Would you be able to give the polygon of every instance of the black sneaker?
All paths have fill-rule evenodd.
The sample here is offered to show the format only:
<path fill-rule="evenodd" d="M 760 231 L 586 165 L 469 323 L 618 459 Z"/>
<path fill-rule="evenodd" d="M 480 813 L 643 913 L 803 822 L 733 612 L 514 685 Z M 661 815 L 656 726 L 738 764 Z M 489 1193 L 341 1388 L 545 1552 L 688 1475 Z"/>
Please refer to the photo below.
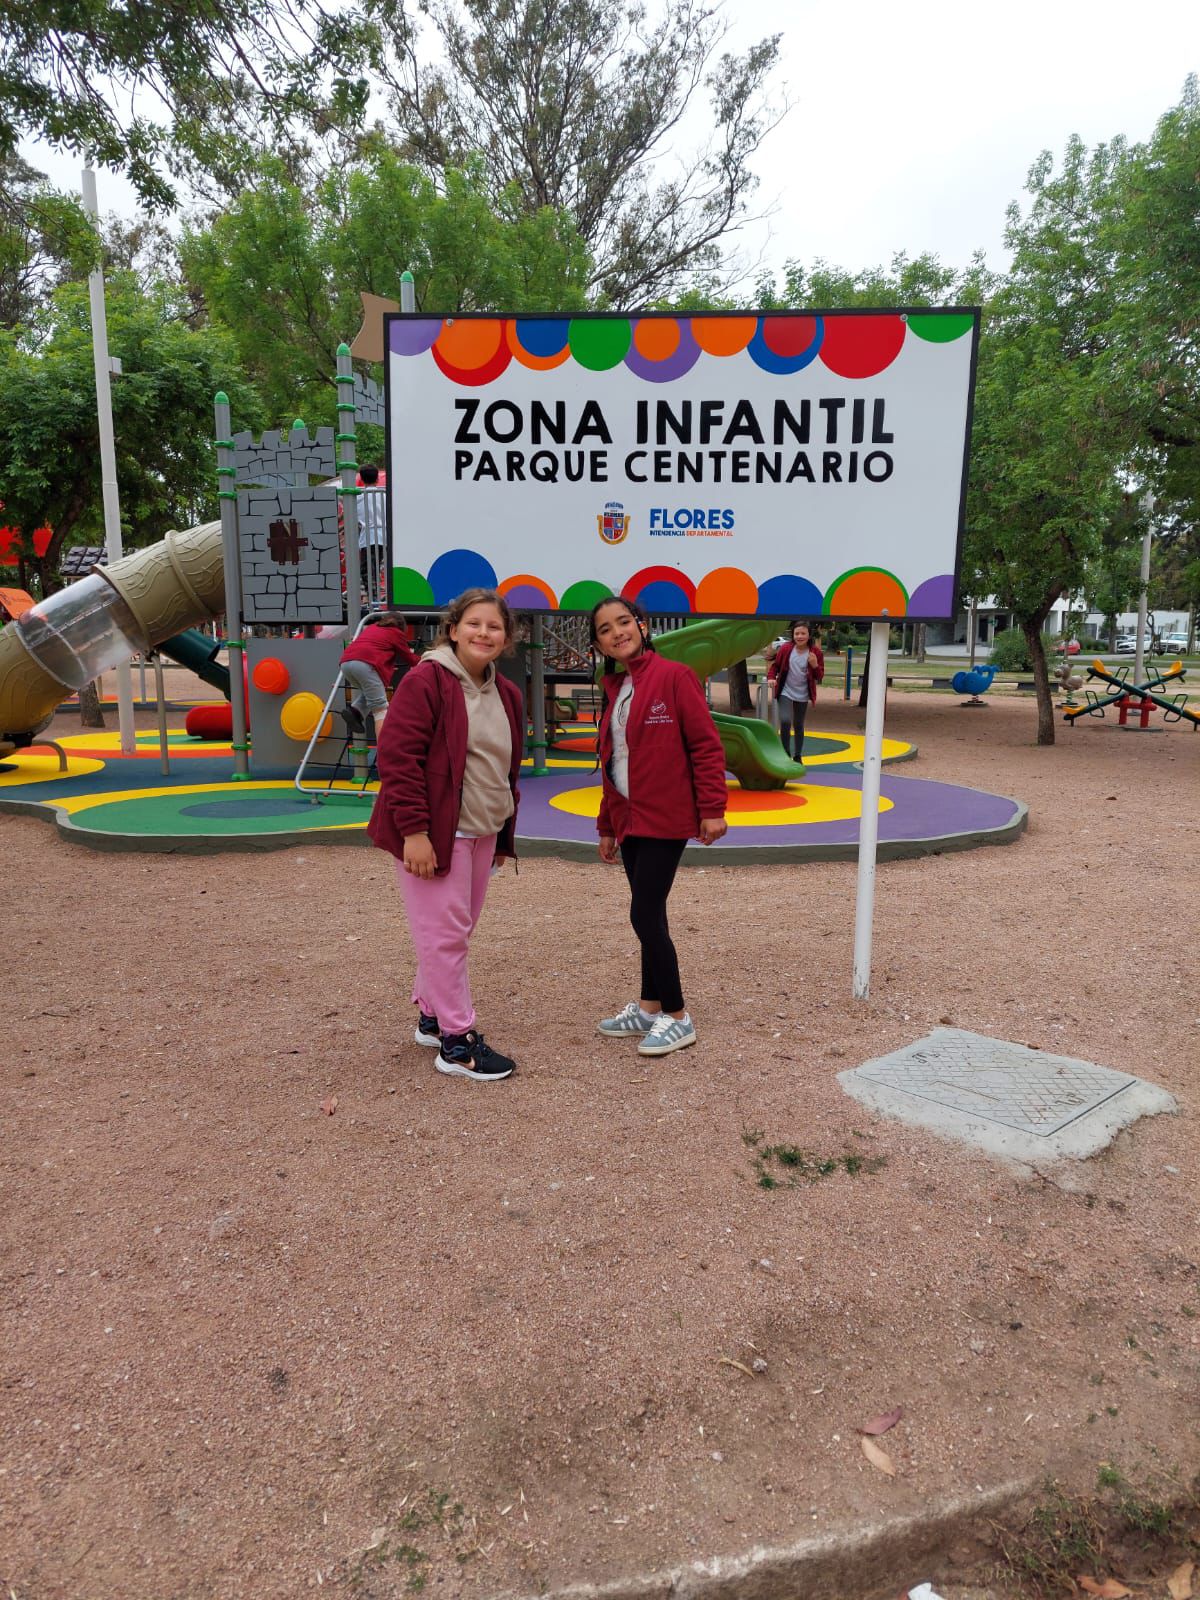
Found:
<path fill-rule="evenodd" d="M 435 1066 L 440 1073 L 461 1076 L 482 1081 L 497 1081 L 512 1075 L 516 1063 L 491 1048 L 475 1029 L 463 1034 L 442 1034 L 441 1046 Z"/>
<path fill-rule="evenodd" d="M 414 1036 L 416 1043 L 425 1046 L 440 1047 L 441 1041 L 440 1029 L 436 1015 L 429 1014 L 419 1011 L 419 1020 Z"/>
<path fill-rule="evenodd" d="M 345 706 L 340 712 L 349 734 L 366 734 L 366 723 L 361 713 L 352 706 Z"/>

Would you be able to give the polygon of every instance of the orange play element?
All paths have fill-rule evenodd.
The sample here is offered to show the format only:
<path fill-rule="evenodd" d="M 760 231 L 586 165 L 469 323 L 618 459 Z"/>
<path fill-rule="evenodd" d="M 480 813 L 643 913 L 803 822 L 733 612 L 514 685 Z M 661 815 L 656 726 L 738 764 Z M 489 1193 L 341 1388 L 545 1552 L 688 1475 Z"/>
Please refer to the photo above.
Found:
<path fill-rule="evenodd" d="M 746 348 L 756 333 L 758 320 L 754 317 L 696 317 L 692 319 L 691 328 L 694 338 L 703 352 L 716 357 L 725 357 L 738 353 Z"/>
<path fill-rule="evenodd" d="M 758 587 L 747 573 L 736 567 L 718 568 L 700 580 L 697 586 L 695 608 L 697 612 L 730 613 L 753 615 L 758 608 Z"/>
<path fill-rule="evenodd" d="M 4 613 L 8 619 L 15 620 L 32 607 L 35 603 L 32 597 L 26 592 L 16 588 L 0 587 L 0 612 Z"/>
<path fill-rule="evenodd" d="M 254 668 L 251 678 L 254 684 L 261 692 L 272 695 L 285 694 L 290 686 L 290 675 L 286 666 L 277 658 L 267 657 L 258 662 Z"/>
<path fill-rule="evenodd" d="M 907 596 L 901 584 L 893 575 L 880 569 L 865 568 L 845 574 L 832 585 L 826 599 L 827 614 L 838 616 L 874 617 L 882 620 L 885 612 L 889 620 L 905 616 L 907 609 Z"/>
<path fill-rule="evenodd" d="M 678 348 L 681 336 L 678 322 L 672 318 L 643 318 L 633 324 L 633 344 L 640 355 L 649 360 L 656 361 L 668 359 Z"/>
<path fill-rule="evenodd" d="M 460 318 L 446 320 L 434 347 L 448 365 L 464 371 L 472 371 L 483 367 L 496 357 L 504 338 L 504 323 L 497 319 L 475 319 Z"/>
<path fill-rule="evenodd" d="M 777 812 L 785 810 L 805 808 L 809 802 L 803 795 L 789 790 L 753 791 L 729 788 L 727 811 L 741 814 L 763 811 Z"/>

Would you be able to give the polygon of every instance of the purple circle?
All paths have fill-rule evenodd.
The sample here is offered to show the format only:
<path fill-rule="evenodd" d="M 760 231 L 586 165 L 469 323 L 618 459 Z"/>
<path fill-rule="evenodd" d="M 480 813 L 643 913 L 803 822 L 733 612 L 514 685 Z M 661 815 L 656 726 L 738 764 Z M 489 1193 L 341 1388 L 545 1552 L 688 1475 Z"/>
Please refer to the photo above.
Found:
<path fill-rule="evenodd" d="M 624 363 L 634 374 L 647 381 L 663 383 L 672 381 L 686 374 L 698 362 L 701 352 L 691 328 L 690 320 L 679 319 L 680 342 L 672 356 L 659 360 L 650 360 L 639 353 L 632 341 Z"/>
<path fill-rule="evenodd" d="M 909 616 L 950 619 L 954 616 L 954 578 L 951 573 L 924 580 L 909 597 L 907 612 Z"/>
<path fill-rule="evenodd" d="M 507 590 L 504 597 L 511 610 L 527 611 L 552 609 L 549 602 L 541 590 L 531 585 L 519 585 Z"/>
<path fill-rule="evenodd" d="M 399 317 L 389 323 L 389 349 L 394 355 L 413 356 L 425 353 L 430 349 L 441 331 L 443 324 L 442 319 Z"/>

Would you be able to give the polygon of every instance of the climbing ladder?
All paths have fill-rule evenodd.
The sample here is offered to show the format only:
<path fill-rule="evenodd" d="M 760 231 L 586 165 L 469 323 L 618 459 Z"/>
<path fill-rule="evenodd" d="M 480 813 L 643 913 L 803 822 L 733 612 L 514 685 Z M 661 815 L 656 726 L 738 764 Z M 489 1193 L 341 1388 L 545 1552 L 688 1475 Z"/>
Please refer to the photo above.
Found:
<path fill-rule="evenodd" d="M 294 787 L 314 804 L 362 799 L 374 775 L 373 753 L 375 748 L 370 721 L 361 729 L 357 727 L 351 705 L 354 690 L 344 677 L 340 667 L 295 775 Z M 328 715 L 342 720 L 345 736 L 334 762 L 316 760 L 314 754 Z M 322 782 L 309 782 L 307 776 L 313 768 L 324 770 L 329 776 Z M 355 640 L 376 613 L 367 613 L 361 619 L 354 635 Z"/>

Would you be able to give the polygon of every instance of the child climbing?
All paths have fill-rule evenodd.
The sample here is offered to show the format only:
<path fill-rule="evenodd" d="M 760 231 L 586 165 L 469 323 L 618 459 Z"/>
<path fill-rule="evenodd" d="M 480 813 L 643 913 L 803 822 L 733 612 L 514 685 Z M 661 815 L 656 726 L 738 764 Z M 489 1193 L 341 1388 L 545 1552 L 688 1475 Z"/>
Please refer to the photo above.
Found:
<path fill-rule="evenodd" d="M 415 667 L 418 658 L 409 645 L 406 626 L 401 618 L 389 612 L 369 619 L 340 657 L 340 668 L 343 679 L 356 690 L 350 705 L 351 722 L 356 732 L 364 731 L 366 716 L 374 717 L 377 741 L 388 709 L 388 692 L 400 666 Z"/>

